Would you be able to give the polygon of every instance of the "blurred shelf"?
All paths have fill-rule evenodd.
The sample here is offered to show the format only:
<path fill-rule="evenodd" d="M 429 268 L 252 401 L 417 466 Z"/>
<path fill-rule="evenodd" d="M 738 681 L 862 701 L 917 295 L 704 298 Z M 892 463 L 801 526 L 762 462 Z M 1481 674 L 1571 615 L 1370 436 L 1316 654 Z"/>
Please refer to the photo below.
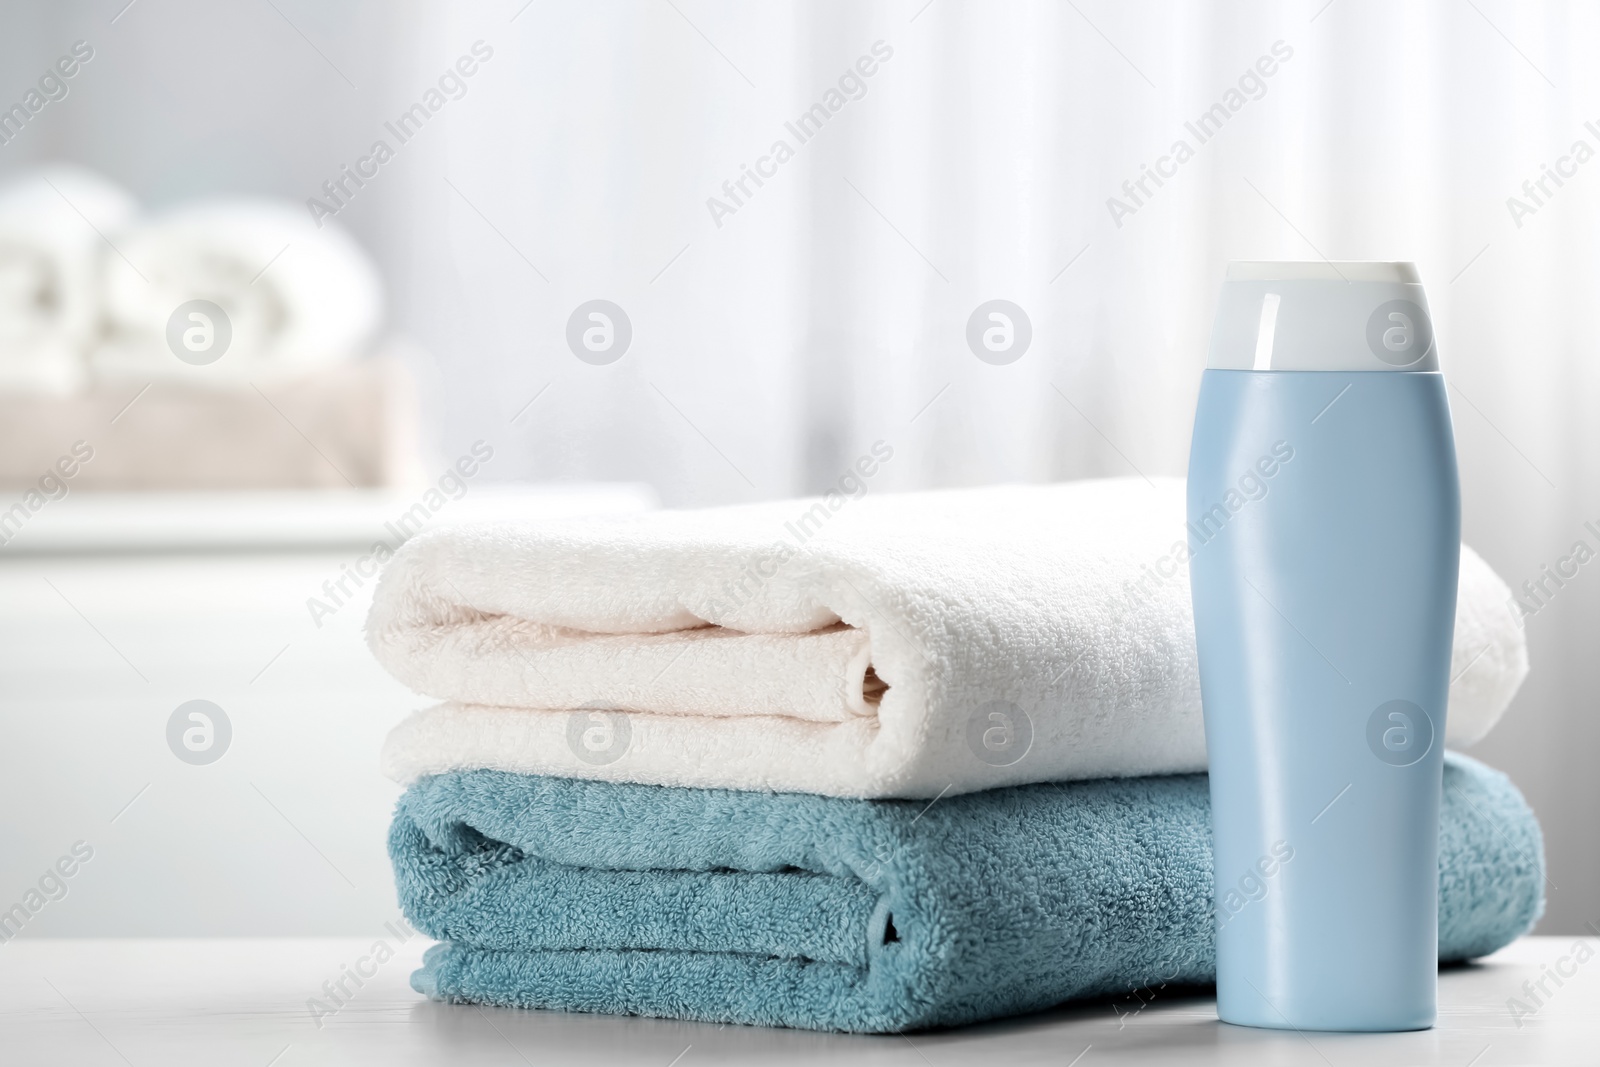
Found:
<path fill-rule="evenodd" d="M 376 754 L 389 727 L 429 699 L 411 694 L 377 665 L 361 630 L 376 583 L 359 562 L 380 539 L 392 547 L 403 539 L 389 528 L 419 504 L 427 514 L 422 530 L 481 520 L 635 513 L 656 503 L 648 489 L 631 485 L 500 486 L 471 483 L 460 499 L 426 498 L 426 489 L 72 494 L 29 514 L 0 553 L 0 712 L 0 809 L 13 812 L 0 853 L 0 887 L 27 887 L 72 841 L 91 841 L 104 876 L 77 880 L 68 906 L 53 906 L 32 922 L 32 933 L 55 936 L 336 934 L 365 930 L 393 911 L 394 892 L 384 845 L 397 787 L 379 774 Z M 222 707 L 232 725 L 231 745 L 215 764 L 192 766 L 173 753 L 166 729 L 176 708 L 196 698 Z M 0 1065 L 18 1062 L 0 1035 Z"/>
<path fill-rule="evenodd" d="M 133 553 L 213 551 L 297 551 L 368 546 L 381 539 L 391 546 L 420 530 L 488 520 L 537 519 L 643 512 L 658 505 L 654 491 L 641 484 L 468 485 L 467 491 L 457 499 L 425 486 L 403 490 L 332 490 L 208 492 L 79 492 L 47 503 L 19 524 L 0 527 L 12 536 L 0 548 L 0 558 L 9 555 Z"/>

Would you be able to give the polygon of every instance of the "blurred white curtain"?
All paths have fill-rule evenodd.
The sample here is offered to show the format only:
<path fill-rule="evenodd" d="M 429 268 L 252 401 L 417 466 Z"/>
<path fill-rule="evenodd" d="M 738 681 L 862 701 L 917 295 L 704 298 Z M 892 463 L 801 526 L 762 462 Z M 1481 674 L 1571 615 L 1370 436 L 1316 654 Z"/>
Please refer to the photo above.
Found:
<path fill-rule="evenodd" d="M 885 480 L 904 487 L 1181 470 L 1215 288 L 1228 258 L 1412 258 L 1422 266 L 1455 383 L 1466 460 L 1539 513 L 1558 505 L 1545 480 L 1575 483 L 1594 463 L 1593 447 L 1574 447 L 1577 389 L 1508 389 L 1513 373 L 1593 389 L 1572 310 L 1592 283 L 1590 175 L 1583 171 L 1518 229 L 1504 201 L 1586 132 L 1596 74 L 1583 57 L 1597 30 L 1594 8 L 1479 3 L 1127 4 L 1099 2 L 726 5 L 694 0 L 601 4 L 453 9 L 420 35 L 417 88 L 480 37 L 498 49 L 444 128 L 450 147 L 418 168 L 414 217 L 414 320 L 439 356 L 447 428 L 502 421 L 521 475 L 647 477 L 676 501 L 764 498 L 822 487 L 879 437 L 897 448 Z M 616 301 L 634 323 L 632 348 L 611 367 L 582 364 L 564 345 L 566 316 L 592 297 Z M 1032 320 L 1032 346 L 1009 366 L 981 363 L 966 345 L 966 319 L 982 301 L 1016 302 Z M 893 54 L 804 145 L 786 128 L 876 46 Z M 796 154 L 718 225 L 706 203 L 782 138 Z M 1182 139 L 1196 154 L 1118 225 L 1106 204 Z M 1247 82 L 1240 109 L 1204 145 L 1186 128 L 1277 47 L 1271 76 Z M 509 416 L 548 385 L 514 426 Z"/>
<path fill-rule="evenodd" d="M 894 486 L 1181 471 L 1214 290 L 1227 258 L 1409 258 L 1422 264 L 1454 379 L 1477 409 L 1461 413 L 1467 449 L 1490 422 L 1484 464 L 1543 484 L 1595 455 L 1563 447 L 1558 412 L 1517 410 L 1506 374 L 1577 373 L 1564 305 L 1591 283 L 1589 258 L 1570 230 L 1593 210 L 1584 172 L 1517 229 L 1505 201 L 1584 132 L 1595 67 L 1578 60 L 1596 28 L 1593 8 L 1464 4 L 1122 5 L 1107 3 L 710 5 L 702 0 L 613 4 L 451 11 L 423 35 L 417 88 L 480 37 L 498 50 L 444 128 L 451 148 L 413 181 L 432 234 L 416 233 L 418 320 L 441 359 L 447 426 L 510 415 L 547 385 L 550 390 L 507 430 L 525 475 L 649 477 L 672 499 L 745 499 L 819 489 L 877 437 L 895 445 Z M 616 366 L 586 366 L 565 349 L 565 317 L 594 297 L 619 302 L 635 325 L 633 346 Z M 1032 321 L 1032 347 L 1010 366 L 982 364 L 965 344 L 967 315 L 995 298 L 1016 302 Z M 894 53 L 805 145 L 785 128 L 875 47 Z M 706 204 L 781 138 L 796 154 L 719 225 Z M 1196 152 L 1118 224 L 1106 206 L 1181 138 Z M 1243 104 L 1204 145 L 1186 128 L 1265 58 L 1275 74 L 1246 81 Z"/>
<path fill-rule="evenodd" d="M 509 443 L 498 476 L 645 478 L 677 505 L 770 497 L 824 488 L 876 439 L 896 449 L 876 484 L 893 488 L 1182 471 L 1216 288 L 1228 259 L 1411 259 L 1421 265 L 1452 390 L 1465 490 L 1467 536 L 1515 586 L 1568 549 L 1600 507 L 1593 490 L 1600 454 L 1589 413 L 1600 407 L 1600 365 L 1594 358 L 1595 227 L 1600 160 L 1576 162 L 1577 141 L 1600 151 L 1600 8 L 1490 0 L 1311 0 L 1305 3 L 926 2 L 731 5 L 697 0 L 562 5 L 515 2 L 439 13 L 416 38 L 418 89 L 480 36 L 498 50 L 444 129 L 449 147 L 413 168 L 411 209 L 392 221 L 410 252 L 400 306 L 439 361 L 432 396 L 448 438 L 497 434 Z M 1575 831 L 1551 812 L 1593 810 L 1600 792 L 1570 755 L 1600 743 L 1585 634 L 1600 620 L 1600 577 L 1529 622 L 1535 672 L 1511 721 L 1482 750 L 1518 775 L 1560 839 Z M 616 301 L 634 324 L 632 348 L 609 367 L 581 363 L 562 340 L 568 315 L 594 297 Z M 976 359 L 964 338 L 969 315 L 993 298 L 1017 303 L 1032 321 L 1033 343 L 1019 360 L 999 367 Z M 787 128 L 879 42 L 893 53 L 804 145 Z M 718 226 L 706 204 L 781 138 L 796 152 Z M 1562 849 L 1554 870 L 1581 885 L 1600 885 L 1600 858 Z M 1551 896 L 1552 921 L 1572 930 L 1600 901 Z M 1227 119 L 1203 141 L 1186 126 L 1221 102 Z M 1149 165 L 1171 175 L 1134 199 L 1123 189 Z M 1137 209 L 1117 220 L 1107 206 L 1113 196 Z M 1163 164 L 1181 138 L 1194 157 Z"/>

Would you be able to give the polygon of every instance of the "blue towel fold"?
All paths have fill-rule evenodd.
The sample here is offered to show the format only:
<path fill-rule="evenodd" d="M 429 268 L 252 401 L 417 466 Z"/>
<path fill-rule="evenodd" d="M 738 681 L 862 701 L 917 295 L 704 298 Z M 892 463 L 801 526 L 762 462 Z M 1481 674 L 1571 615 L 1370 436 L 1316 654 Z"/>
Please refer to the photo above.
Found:
<path fill-rule="evenodd" d="M 418 991 L 443 1000 L 848 1031 L 883 1032 L 962 1023 L 1045 1008 L 1065 1000 L 1167 983 L 1207 983 L 1215 977 L 1208 795 L 1204 775 L 1032 785 L 927 801 L 862 801 L 807 795 L 686 789 L 467 771 L 422 778 L 401 797 L 389 843 L 403 910 L 416 927 L 439 940 L 411 981 Z M 1485 955 L 1530 929 L 1542 911 L 1543 852 L 1536 819 L 1507 777 L 1464 756 L 1446 756 L 1441 835 L 1440 960 Z"/>

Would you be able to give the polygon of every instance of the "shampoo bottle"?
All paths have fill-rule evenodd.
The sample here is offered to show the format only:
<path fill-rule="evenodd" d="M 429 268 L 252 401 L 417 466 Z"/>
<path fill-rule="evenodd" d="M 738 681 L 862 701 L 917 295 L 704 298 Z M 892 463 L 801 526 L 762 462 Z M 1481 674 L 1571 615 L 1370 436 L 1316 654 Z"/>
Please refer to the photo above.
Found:
<path fill-rule="evenodd" d="M 1384 1031 L 1426 1028 L 1435 1020 L 1437 979 L 1438 819 L 1460 542 L 1459 489 L 1450 415 L 1426 301 L 1415 267 L 1406 263 L 1233 263 L 1224 283 L 1198 402 L 1187 485 L 1191 580 L 1210 771 L 1217 925 L 1218 1014 L 1226 1022 L 1279 1029 Z"/>

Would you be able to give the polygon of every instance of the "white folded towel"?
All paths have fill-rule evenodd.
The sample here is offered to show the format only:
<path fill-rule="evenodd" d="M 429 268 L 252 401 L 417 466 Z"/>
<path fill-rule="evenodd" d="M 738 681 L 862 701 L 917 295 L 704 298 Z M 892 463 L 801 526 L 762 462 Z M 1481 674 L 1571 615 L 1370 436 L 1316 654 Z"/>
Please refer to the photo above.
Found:
<path fill-rule="evenodd" d="M 845 796 L 929 797 L 1033 781 L 1200 771 L 1206 762 L 1187 570 L 1163 579 L 1157 566 L 1183 538 L 1183 483 L 1117 479 L 1053 485 L 842 497 L 537 525 L 499 524 L 425 534 L 403 547 L 382 577 L 368 622 L 369 643 L 380 662 L 415 691 L 450 702 L 415 714 L 391 732 L 382 757 L 386 773 L 402 782 L 450 769 L 475 768 L 676 785 L 811 792 Z M 1477 555 L 1463 548 L 1447 738 L 1457 748 L 1482 738 L 1507 705 L 1528 670 L 1524 636 L 1507 606 L 1510 591 Z"/>
<path fill-rule="evenodd" d="M 101 253 L 108 251 L 102 234 L 114 236 L 134 214 L 137 205 L 128 193 L 92 172 L 71 166 L 52 166 L 29 171 L 0 190 L 0 388 L 66 393 L 80 386 L 86 374 L 86 355 L 102 323 L 98 272 Z"/>
<path fill-rule="evenodd" d="M 156 377 L 229 385 L 280 377 L 362 354 L 381 320 L 383 297 L 378 272 L 365 252 L 337 225 L 316 226 L 298 205 L 272 200 L 241 198 L 191 203 L 135 224 L 117 239 L 117 253 L 104 257 L 110 335 L 92 361 L 102 375 L 148 379 Z M 214 302 L 226 314 L 232 337 L 217 361 L 197 366 L 179 359 L 168 345 L 168 323 L 179 306 L 196 299 Z"/>

